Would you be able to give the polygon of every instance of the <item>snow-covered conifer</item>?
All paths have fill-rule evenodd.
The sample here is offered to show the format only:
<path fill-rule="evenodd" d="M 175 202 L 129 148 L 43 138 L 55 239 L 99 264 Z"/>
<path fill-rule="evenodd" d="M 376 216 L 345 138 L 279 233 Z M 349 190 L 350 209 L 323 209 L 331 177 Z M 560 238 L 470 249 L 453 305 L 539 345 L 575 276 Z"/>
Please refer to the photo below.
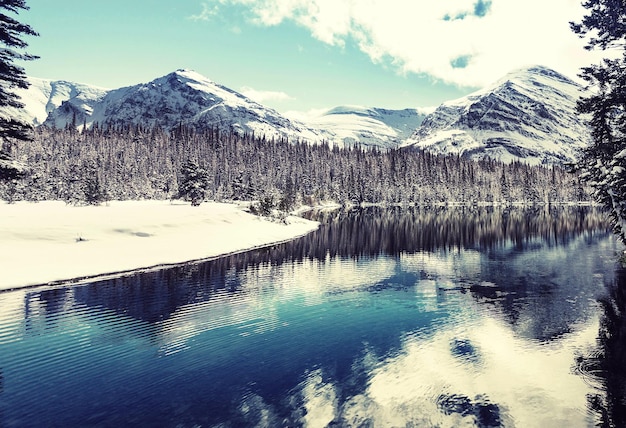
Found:
<path fill-rule="evenodd" d="M 588 37 L 586 49 L 618 50 L 619 57 L 604 59 L 601 64 L 591 65 L 582 69 L 581 77 L 586 81 L 592 90 L 590 95 L 582 99 L 578 105 L 578 111 L 588 116 L 591 129 L 591 144 L 584 152 L 577 165 L 583 179 L 591 185 L 597 199 L 609 209 L 616 233 L 626 242 L 626 58 L 626 5 L 625 1 L 603 0 L 584 0 L 583 5 L 589 12 L 580 23 L 571 23 L 572 30 L 582 37 Z"/>
<path fill-rule="evenodd" d="M 210 184 L 209 174 L 205 169 L 200 167 L 194 160 L 188 160 L 181 166 L 181 177 L 179 183 L 179 197 L 191 202 L 192 206 L 199 206 L 206 196 L 207 191 Z"/>

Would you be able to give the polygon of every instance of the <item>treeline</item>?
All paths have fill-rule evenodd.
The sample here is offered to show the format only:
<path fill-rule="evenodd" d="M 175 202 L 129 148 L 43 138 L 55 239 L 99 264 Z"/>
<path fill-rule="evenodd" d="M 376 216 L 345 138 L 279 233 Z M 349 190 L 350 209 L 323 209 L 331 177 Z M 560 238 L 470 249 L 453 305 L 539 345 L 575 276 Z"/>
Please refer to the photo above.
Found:
<path fill-rule="evenodd" d="M 136 126 L 104 129 L 97 127 L 83 131 L 38 128 L 32 141 L 19 143 L 13 150 L 13 156 L 27 165 L 27 173 L 22 179 L 0 183 L 0 197 L 8 201 L 60 199 L 72 203 L 97 203 L 104 200 L 151 199 L 166 199 L 178 196 L 182 165 L 191 160 L 208 172 L 209 182 L 205 198 L 213 200 L 240 200 L 281 199 L 285 207 L 331 201 L 343 204 L 378 203 L 414 203 L 420 205 L 431 205 L 439 203 L 547 203 L 580 202 L 591 200 L 588 193 L 575 176 L 560 167 L 529 166 L 521 163 L 506 164 L 492 160 L 470 161 L 455 155 L 444 156 L 416 150 L 365 150 L 359 147 L 343 148 L 267 139 L 216 130 L 198 132 L 182 127 L 170 132 Z"/>

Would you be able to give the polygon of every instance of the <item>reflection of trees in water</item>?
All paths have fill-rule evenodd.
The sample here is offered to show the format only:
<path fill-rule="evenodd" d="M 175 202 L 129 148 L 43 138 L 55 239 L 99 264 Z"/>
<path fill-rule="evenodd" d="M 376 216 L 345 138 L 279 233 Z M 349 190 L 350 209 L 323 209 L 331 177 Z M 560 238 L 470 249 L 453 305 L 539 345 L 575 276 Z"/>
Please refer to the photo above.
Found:
<path fill-rule="evenodd" d="M 483 249 L 510 242 L 522 247 L 532 240 L 539 238 L 551 244 L 562 243 L 586 231 L 610 228 L 603 213 L 596 209 L 584 207 L 495 208 L 491 207 L 397 208 L 373 208 L 320 213 L 318 218 L 324 226 L 313 237 L 318 252 L 328 250 L 331 255 L 351 256 L 384 254 L 397 254 L 403 252 L 432 251 L 439 249 L 479 248 Z M 326 256 L 324 252 L 315 256 Z"/>
<path fill-rule="evenodd" d="M 449 274 L 454 283 L 471 292 L 474 299 L 491 311 L 496 311 L 520 336 L 543 341 L 553 340 L 571 331 L 572 325 L 585 320 L 591 312 L 587 301 L 596 298 L 597 285 L 589 272 L 605 273 L 613 269 L 603 265 L 602 260 L 588 255 L 588 245 L 610 235 L 610 228 L 603 213 L 596 209 L 585 207 L 554 207 L 497 209 L 489 207 L 475 208 L 449 208 L 373 209 L 324 213 L 324 226 L 310 239 L 317 241 L 310 250 L 299 253 L 305 256 L 313 251 L 315 257 L 322 258 L 326 250 L 332 255 L 351 256 L 429 252 L 436 253 L 452 262 L 455 267 Z M 472 270 L 474 259 L 464 257 L 463 253 L 453 256 L 459 249 L 477 249 L 482 253 L 479 273 Z M 312 241 L 306 240 L 295 245 L 307 245 Z M 425 270 L 425 276 L 434 274 Z"/>
<path fill-rule="evenodd" d="M 155 322 L 165 319 L 182 305 L 203 301 L 220 293 L 230 293 L 241 292 L 241 284 L 235 272 L 223 258 L 211 262 L 184 264 L 165 269 L 145 272 L 138 272 L 116 278 L 98 281 L 84 285 L 51 288 L 27 292 L 25 296 L 24 313 L 25 330 L 36 334 L 38 331 L 56 327 L 54 319 L 69 309 L 78 305 L 110 309 L 120 314 L 150 322 Z"/>
<path fill-rule="evenodd" d="M 400 221 L 391 220 L 386 228 L 387 234 L 380 234 L 382 252 L 393 254 L 424 251 L 433 252 L 444 250 L 480 249 L 482 260 L 478 277 L 463 275 L 463 256 L 456 258 L 454 280 L 463 282 L 477 301 L 485 303 L 484 307 L 497 311 L 521 336 L 544 341 L 553 340 L 571 331 L 572 324 L 583 321 L 589 314 L 588 299 L 596 298 L 596 285 L 588 272 L 602 272 L 606 270 L 601 261 L 588 256 L 586 244 L 610 235 L 609 226 L 602 211 L 587 207 L 493 208 L 460 208 L 453 208 L 398 210 Z M 360 230 L 371 230 L 367 216 L 357 212 L 363 225 Z M 562 246 L 566 251 L 554 251 L 556 246 Z M 387 218 L 385 213 L 373 217 Z"/>
<path fill-rule="evenodd" d="M 371 209 L 326 212 L 319 214 L 323 225 L 320 230 L 301 239 L 269 248 L 239 254 L 204 263 L 183 265 L 164 270 L 140 273 L 85 285 L 30 293 L 27 299 L 38 300 L 48 315 L 66 310 L 68 298 L 76 305 L 110 309 L 120 314 L 154 324 L 169 318 L 182 306 L 223 298 L 234 298 L 259 291 L 243 286 L 251 269 L 270 271 L 279 264 L 306 259 L 324 260 L 328 257 L 375 257 L 380 254 L 395 255 L 403 253 L 432 252 L 445 253 L 467 248 L 484 250 L 491 267 L 480 266 L 482 280 L 490 281 L 498 286 L 471 284 L 469 291 L 475 301 L 484 302 L 502 312 L 518 334 L 543 340 L 550 340 L 564 333 L 588 305 L 588 298 L 569 298 L 579 287 L 578 258 L 567 249 L 567 259 L 558 259 L 559 269 L 569 272 L 564 277 L 560 271 L 552 277 L 526 275 L 523 263 L 510 260 L 510 249 L 525 250 L 539 244 L 546 248 L 579 241 L 581 236 L 593 242 L 598 235 L 605 236 L 609 227 L 602 213 L 592 208 L 559 208 L 546 209 L 441 208 Z M 589 371 L 600 375 L 605 392 L 589 398 L 590 405 L 600 416 L 607 426 L 626 426 L 626 323 L 623 315 L 626 308 L 626 274 L 621 273 L 609 297 L 601 302 L 604 313 L 600 343 L 601 354 L 580 362 Z M 477 398 L 461 397 L 456 401 L 443 397 L 438 404 L 445 411 L 456 411 L 480 415 L 494 406 Z M 349 356 L 362 345 L 357 336 L 351 349 L 344 351 Z M 464 352 L 468 345 L 461 342 L 455 344 L 456 349 Z M 532 251 L 518 251 L 524 256 Z M 155 327 L 151 334 L 160 334 Z M 351 348 L 343 343 L 340 348 Z M 301 373 L 298 366 L 293 372 Z"/>
<path fill-rule="evenodd" d="M 238 254 L 202 263 L 183 265 L 159 271 L 139 273 L 128 276 L 75 287 L 73 297 L 77 302 L 90 306 L 101 306 L 151 323 L 166 319 L 181 306 L 209 300 L 221 293 L 245 293 L 240 275 L 249 269 L 263 265 L 273 266 L 288 262 L 339 256 L 346 257 L 376 256 L 380 254 L 395 255 L 402 253 L 469 248 L 490 249 L 512 244 L 517 248 L 525 248 L 539 239 L 551 246 L 564 243 L 581 234 L 593 234 L 600 230 L 605 231 L 610 227 L 600 210 L 584 207 L 498 208 L 486 207 L 428 208 L 374 208 L 328 211 L 313 213 L 322 224 L 319 230 L 300 239 L 272 247 Z M 45 303 L 52 311 L 63 307 L 55 298 L 57 293 L 37 293 L 37 299 L 45 301 L 50 297 L 54 302 Z"/>
<path fill-rule="evenodd" d="M 215 261 L 198 264 L 182 265 L 162 270 L 140 273 L 86 285 L 75 289 L 74 297 L 76 301 L 89 306 L 101 306 L 132 317 L 152 323 L 166 319 L 180 307 L 184 305 L 206 301 L 222 293 L 228 293 L 232 295 L 243 292 L 241 288 L 241 282 L 234 271 L 221 258 Z"/>
<path fill-rule="evenodd" d="M 43 290 L 37 293 L 30 293 L 26 295 L 24 309 L 24 314 L 25 328 L 26 332 L 33 334 L 37 334 L 42 330 L 55 327 L 52 320 L 56 315 L 62 313 L 66 308 L 67 302 L 71 300 L 69 289 L 65 288 Z"/>
<path fill-rule="evenodd" d="M 602 391 L 588 397 L 590 407 L 597 415 L 597 425 L 604 427 L 626 427 L 626 269 L 619 269 L 613 283 L 607 284 L 608 294 L 599 300 L 602 311 L 598 341 L 598 348 L 592 355 L 578 358 L 577 365 L 582 374 L 590 378 L 601 385 Z"/>

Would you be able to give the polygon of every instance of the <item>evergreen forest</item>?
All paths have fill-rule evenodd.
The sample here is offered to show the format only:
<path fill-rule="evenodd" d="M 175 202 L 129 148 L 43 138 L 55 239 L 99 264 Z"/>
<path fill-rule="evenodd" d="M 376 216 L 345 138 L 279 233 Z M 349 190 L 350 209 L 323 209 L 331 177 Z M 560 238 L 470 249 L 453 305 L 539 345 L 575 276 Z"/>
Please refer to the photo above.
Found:
<path fill-rule="evenodd" d="M 150 199 L 169 199 L 182 197 L 180 190 L 186 186 L 182 172 L 197 168 L 193 175 L 202 177 L 202 200 L 231 201 L 236 200 L 263 201 L 267 207 L 288 210 L 298 206 L 332 202 L 347 205 L 372 203 L 429 205 L 446 204 L 529 204 L 582 203 L 591 201 L 589 193 L 577 176 L 558 166 L 531 166 L 521 163 L 506 164 L 490 159 L 475 161 L 452 155 L 442 156 L 412 149 L 397 149 L 386 151 L 356 147 L 345 148 L 262 138 L 214 129 L 200 132 L 182 126 L 170 132 L 157 128 L 147 129 L 140 126 L 104 127 L 97 126 L 87 130 L 36 128 L 33 140 L 21 142 L 13 147 L 13 157 L 28 166 L 21 177 L 0 182 L 0 198 L 9 201 L 63 200 L 72 204 L 97 204 L 107 200 Z"/>

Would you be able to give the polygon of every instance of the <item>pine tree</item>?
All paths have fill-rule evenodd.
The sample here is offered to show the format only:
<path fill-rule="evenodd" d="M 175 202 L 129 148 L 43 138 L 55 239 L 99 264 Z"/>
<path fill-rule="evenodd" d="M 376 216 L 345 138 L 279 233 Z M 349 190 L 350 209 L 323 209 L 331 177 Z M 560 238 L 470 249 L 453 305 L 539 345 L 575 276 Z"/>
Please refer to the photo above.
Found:
<path fill-rule="evenodd" d="M 179 182 L 179 191 L 178 196 L 183 199 L 190 201 L 193 206 L 199 206 L 206 196 L 206 194 L 210 184 L 209 175 L 207 171 L 199 166 L 195 161 L 187 160 L 181 168 L 181 178 Z"/>
<path fill-rule="evenodd" d="M 278 206 L 281 211 L 288 212 L 295 206 L 296 200 L 296 196 L 295 187 L 291 176 L 287 176 L 285 180 L 285 185 L 283 193 L 280 198 Z"/>
<path fill-rule="evenodd" d="M 83 189 L 85 202 L 90 205 L 97 205 L 106 200 L 106 193 L 102 187 L 98 174 L 98 169 L 96 163 L 92 161 L 87 161 L 83 163 L 83 168 L 82 172 L 83 176 Z"/>
<path fill-rule="evenodd" d="M 592 90 L 592 95 L 582 98 L 578 105 L 579 113 L 589 115 L 589 124 L 591 128 L 591 144 L 584 152 L 577 165 L 581 178 L 592 186 L 596 199 L 608 208 L 616 232 L 626 243 L 626 48 L 626 3 L 622 0 L 584 0 L 583 5 L 589 12 L 580 23 L 570 23 L 572 30 L 582 38 L 589 37 L 585 49 L 618 50 L 620 55 L 617 59 L 604 59 L 601 64 L 583 67 L 581 76 Z"/>
<path fill-rule="evenodd" d="M 27 89 L 29 85 L 23 68 L 14 64 L 14 61 L 26 61 L 35 59 L 38 57 L 19 51 L 27 47 L 27 43 L 21 37 L 25 35 L 35 36 L 39 35 L 28 25 L 22 23 L 0 11 L 0 71 L 0 108 L 6 107 L 23 108 L 24 106 L 20 101 L 14 90 L 19 88 Z M 12 117 L 0 116 L 0 180 L 9 180 L 19 177 L 22 173 L 23 167 L 11 158 L 11 142 L 15 140 L 22 141 L 32 139 L 31 126 Z M 24 0 L 1 0 L 0 9 L 16 14 L 21 10 L 29 10 Z"/>

